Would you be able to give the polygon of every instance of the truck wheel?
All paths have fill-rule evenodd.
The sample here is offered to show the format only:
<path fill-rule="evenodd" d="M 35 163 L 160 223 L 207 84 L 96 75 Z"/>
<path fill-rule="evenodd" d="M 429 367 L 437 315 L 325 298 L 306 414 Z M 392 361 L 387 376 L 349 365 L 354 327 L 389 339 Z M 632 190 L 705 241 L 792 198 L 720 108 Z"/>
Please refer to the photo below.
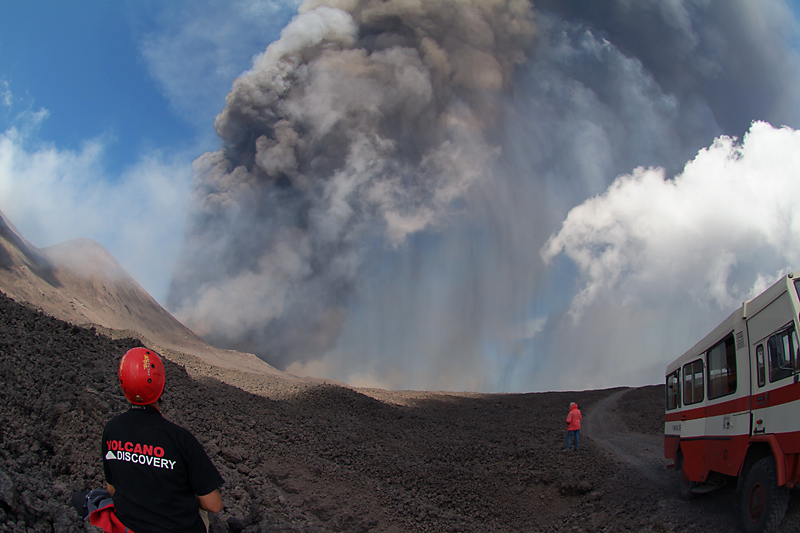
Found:
<path fill-rule="evenodd" d="M 786 511 L 789 497 L 789 490 L 785 487 L 778 487 L 776 469 L 774 458 L 770 456 L 757 461 L 749 471 L 746 478 L 741 496 L 740 520 L 743 531 L 747 533 L 767 533 L 775 531 L 782 521 Z"/>

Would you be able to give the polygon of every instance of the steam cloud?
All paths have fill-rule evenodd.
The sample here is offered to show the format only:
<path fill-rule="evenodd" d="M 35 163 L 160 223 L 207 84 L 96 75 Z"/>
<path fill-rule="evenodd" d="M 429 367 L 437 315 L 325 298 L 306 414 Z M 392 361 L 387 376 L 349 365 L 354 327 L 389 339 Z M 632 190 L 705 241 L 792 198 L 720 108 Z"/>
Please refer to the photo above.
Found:
<path fill-rule="evenodd" d="M 582 273 L 591 262 L 589 233 L 605 229 L 586 223 L 583 234 L 563 219 L 572 208 L 638 166 L 661 167 L 671 176 L 720 134 L 743 135 L 754 119 L 798 125 L 798 59 L 789 42 L 797 24 L 784 2 L 609 2 L 600 13 L 593 2 L 548 2 L 464 0 L 308 0 L 291 23 L 234 85 L 215 124 L 225 147 L 197 158 L 187 237 L 167 302 L 178 317 L 211 342 L 255 353 L 276 366 L 365 385 L 438 389 L 509 390 L 618 384 L 613 376 L 587 373 L 578 384 L 563 378 L 564 350 L 574 355 L 574 362 L 603 359 L 603 351 L 566 341 L 579 304 L 585 332 L 602 328 L 585 311 L 603 299 L 587 298 L 592 284 L 572 300 L 574 268 L 558 257 L 563 250 Z M 652 379 L 670 354 L 658 354 L 656 364 L 641 361 L 627 379 Z"/>

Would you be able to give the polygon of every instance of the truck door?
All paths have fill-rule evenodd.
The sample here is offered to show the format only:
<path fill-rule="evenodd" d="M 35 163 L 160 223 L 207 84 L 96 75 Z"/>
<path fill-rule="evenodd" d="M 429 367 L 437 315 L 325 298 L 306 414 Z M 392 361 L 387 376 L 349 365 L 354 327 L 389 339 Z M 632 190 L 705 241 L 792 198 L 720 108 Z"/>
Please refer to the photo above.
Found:
<path fill-rule="evenodd" d="M 705 367 L 703 357 L 682 365 L 682 381 L 683 407 L 680 418 L 680 444 L 684 458 L 683 470 L 690 481 L 704 481 L 707 470 L 704 463 L 705 429 L 705 388 L 704 383 Z"/>
<path fill-rule="evenodd" d="M 706 468 L 729 475 L 737 475 L 747 445 L 741 446 L 741 439 L 747 440 L 750 432 L 750 412 L 746 403 L 738 400 L 743 395 L 745 399 L 749 393 L 749 382 L 739 383 L 739 376 L 734 336 L 733 331 L 709 349 L 705 354 L 707 363 L 707 402 L 705 424 L 705 460 Z M 749 363 L 744 356 L 745 369 Z"/>
<path fill-rule="evenodd" d="M 748 330 L 751 335 L 751 367 L 753 379 L 753 393 L 751 398 L 752 418 L 752 434 L 755 436 L 763 434 L 780 434 L 797 430 L 797 399 L 800 395 L 800 385 L 798 381 L 798 337 L 793 318 L 793 309 L 787 292 L 783 294 L 748 321 Z M 784 449 L 786 453 L 792 450 Z"/>
<path fill-rule="evenodd" d="M 679 448 L 682 431 L 682 425 L 680 409 L 682 405 L 681 402 L 681 382 L 680 375 L 681 371 L 680 367 L 666 376 L 666 401 L 664 454 L 669 459 L 676 460 L 677 452 Z"/>
<path fill-rule="evenodd" d="M 789 427 L 787 423 L 796 413 L 796 407 L 794 407 L 798 390 L 797 355 L 798 337 L 794 323 L 790 323 L 759 342 L 756 346 L 756 365 L 762 367 L 759 387 L 754 398 L 754 407 L 760 410 L 754 421 L 754 433 L 774 433 L 796 431 L 798 427 Z"/>

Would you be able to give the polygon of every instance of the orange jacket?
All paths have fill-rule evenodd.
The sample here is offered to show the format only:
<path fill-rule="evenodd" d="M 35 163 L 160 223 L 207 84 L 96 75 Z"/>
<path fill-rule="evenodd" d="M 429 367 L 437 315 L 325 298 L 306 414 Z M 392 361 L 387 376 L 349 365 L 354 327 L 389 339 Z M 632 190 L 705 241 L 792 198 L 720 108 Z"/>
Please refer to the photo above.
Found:
<path fill-rule="evenodd" d="M 572 405 L 569 413 L 566 418 L 566 421 L 568 425 L 568 430 L 571 431 L 579 430 L 581 426 L 581 422 L 582 416 L 580 411 L 576 405 Z"/>

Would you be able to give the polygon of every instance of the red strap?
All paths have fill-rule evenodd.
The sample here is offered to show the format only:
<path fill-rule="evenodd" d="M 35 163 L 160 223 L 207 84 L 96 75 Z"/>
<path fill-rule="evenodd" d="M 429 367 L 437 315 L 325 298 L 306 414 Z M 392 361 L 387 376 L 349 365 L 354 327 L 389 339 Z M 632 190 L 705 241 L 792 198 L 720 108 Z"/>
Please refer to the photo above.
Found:
<path fill-rule="evenodd" d="M 90 524 L 102 528 L 105 533 L 133 533 L 125 525 L 120 522 L 115 513 L 115 507 L 113 503 L 97 509 L 90 514 L 89 517 Z"/>

